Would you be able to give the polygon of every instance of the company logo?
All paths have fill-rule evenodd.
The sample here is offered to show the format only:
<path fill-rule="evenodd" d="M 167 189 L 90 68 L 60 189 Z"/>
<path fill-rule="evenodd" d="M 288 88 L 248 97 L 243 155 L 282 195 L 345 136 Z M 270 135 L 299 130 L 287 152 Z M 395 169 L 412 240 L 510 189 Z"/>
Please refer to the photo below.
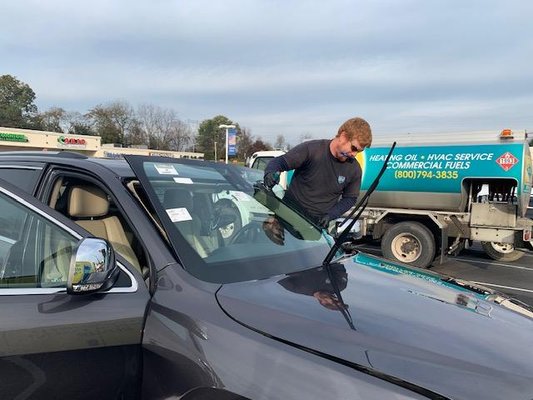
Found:
<path fill-rule="evenodd" d="M 59 144 L 64 145 L 86 145 L 86 140 L 82 138 L 67 137 L 61 136 L 60 135 L 57 140 Z"/>
<path fill-rule="evenodd" d="M 343 184 L 344 183 L 346 179 L 345 176 L 338 176 L 338 182 L 339 184 Z"/>
<path fill-rule="evenodd" d="M 510 170 L 513 166 L 519 162 L 519 161 L 514 155 L 509 152 L 506 152 L 498 158 L 496 159 L 496 163 L 506 171 Z"/>

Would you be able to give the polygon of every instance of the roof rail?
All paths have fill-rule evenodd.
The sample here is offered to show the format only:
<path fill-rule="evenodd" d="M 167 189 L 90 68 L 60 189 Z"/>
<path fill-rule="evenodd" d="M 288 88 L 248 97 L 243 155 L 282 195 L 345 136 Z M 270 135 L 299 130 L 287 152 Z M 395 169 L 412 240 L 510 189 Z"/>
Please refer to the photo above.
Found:
<path fill-rule="evenodd" d="M 86 159 L 89 157 L 80 153 L 65 151 L 0 151 L 0 156 L 4 155 L 21 156 L 51 156 L 64 158 L 81 159 Z"/>

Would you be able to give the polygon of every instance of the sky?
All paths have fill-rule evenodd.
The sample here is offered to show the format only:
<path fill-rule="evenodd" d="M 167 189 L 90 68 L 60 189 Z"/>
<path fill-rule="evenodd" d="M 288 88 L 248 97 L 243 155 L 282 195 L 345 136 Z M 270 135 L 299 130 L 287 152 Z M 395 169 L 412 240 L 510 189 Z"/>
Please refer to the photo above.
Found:
<path fill-rule="evenodd" d="M 304 136 L 315 138 L 332 138 L 343 121 L 356 116 L 366 119 L 372 127 L 374 136 L 398 137 L 407 133 L 435 135 L 446 132 L 512 129 L 533 131 L 533 2 L 525 0 L 321 0 L 209 0 L 93 0 L 86 2 L 67 0 L 17 0 L 0 3 L 0 75 L 9 74 L 30 86 L 36 93 L 36 104 L 41 112 L 55 106 L 83 113 L 98 104 L 124 100 L 132 105 L 151 104 L 175 110 L 180 119 L 192 125 L 220 114 L 246 128 L 257 138 L 274 143 L 278 134 L 294 146 Z"/>

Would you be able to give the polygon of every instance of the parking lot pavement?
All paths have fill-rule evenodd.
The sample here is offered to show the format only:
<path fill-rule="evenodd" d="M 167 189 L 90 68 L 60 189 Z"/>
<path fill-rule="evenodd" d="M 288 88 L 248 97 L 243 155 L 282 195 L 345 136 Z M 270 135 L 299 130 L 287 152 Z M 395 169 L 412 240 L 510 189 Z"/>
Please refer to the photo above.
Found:
<path fill-rule="evenodd" d="M 474 245 L 474 247 L 464 251 L 457 257 L 451 257 L 444 264 L 431 266 L 430 270 L 481 284 L 507 294 L 524 302 L 529 305 L 533 306 L 533 252 L 528 252 L 520 260 L 510 263 L 499 262 L 491 259 L 482 251 L 480 246 Z M 366 244 L 357 247 L 362 250 L 374 254 L 381 255 L 380 247 Z"/>

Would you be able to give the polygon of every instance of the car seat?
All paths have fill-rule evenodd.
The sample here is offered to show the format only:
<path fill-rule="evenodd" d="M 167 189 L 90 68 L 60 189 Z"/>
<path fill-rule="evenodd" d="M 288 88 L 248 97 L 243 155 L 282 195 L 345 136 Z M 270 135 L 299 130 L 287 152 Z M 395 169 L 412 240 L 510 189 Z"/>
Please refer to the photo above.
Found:
<path fill-rule="evenodd" d="M 182 209 L 179 218 L 172 221 L 178 230 L 188 242 L 203 259 L 212 251 L 202 238 L 202 224 L 200 218 L 194 211 L 193 198 L 193 194 L 188 190 L 180 188 L 172 188 L 174 189 L 169 189 L 164 193 L 163 205 L 166 210 L 177 209 Z"/>
<path fill-rule="evenodd" d="M 109 209 L 109 201 L 106 193 L 96 186 L 84 185 L 78 185 L 70 187 L 68 198 L 68 215 L 78 224 L 95 236 L 106 239 L 110 242 L 114 249 L 141 272 L 140 264 L 128 240 L 122 224 L 117 216 L 108 215 Z"/>

